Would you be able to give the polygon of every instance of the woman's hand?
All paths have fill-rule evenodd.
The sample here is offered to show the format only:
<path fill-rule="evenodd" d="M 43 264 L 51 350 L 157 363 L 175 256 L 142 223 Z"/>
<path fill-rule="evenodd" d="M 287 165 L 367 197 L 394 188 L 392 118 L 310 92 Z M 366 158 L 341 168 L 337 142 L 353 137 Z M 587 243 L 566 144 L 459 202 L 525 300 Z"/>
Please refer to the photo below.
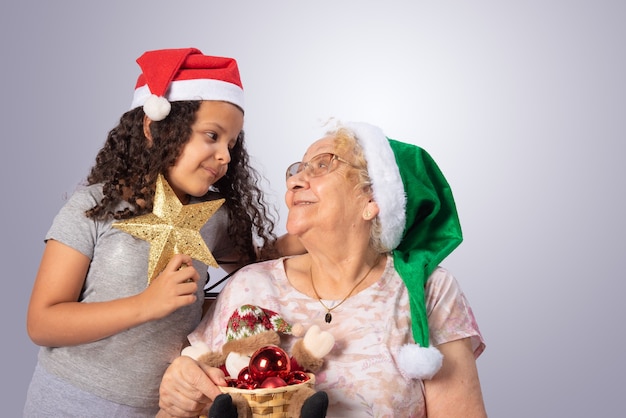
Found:
<path fill-rule="evenodd" d="M 159 405 L 162 411 L 158 416 L 167 417 L 196 417 L 207 411 L 214 398 L 222 393 L 217 386 L 226 386 L 224 373 L 220 370 L 198 362 L 187 356 L 180 356 L 172 362 L 164 374 L 160 388 L 160 400 Z"/>

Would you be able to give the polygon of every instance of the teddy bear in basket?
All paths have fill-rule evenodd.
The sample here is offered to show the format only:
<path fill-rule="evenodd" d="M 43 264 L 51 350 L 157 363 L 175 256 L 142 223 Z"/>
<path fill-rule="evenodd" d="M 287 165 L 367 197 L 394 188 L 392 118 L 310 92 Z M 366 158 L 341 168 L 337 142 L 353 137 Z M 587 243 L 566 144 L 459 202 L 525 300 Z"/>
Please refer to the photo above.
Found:
<path fill-rule="evenodd" d="M 200 343 L 185 348 L 182 353 L 210 366 L 222 369 L 232 386 L 244 389 L 273 388 L 305 382 L 310 377 L 304 372 L 313 373 L 318 372 L 323 364 L 323 359 L 331 350 L 335 341 L 331 333 L 320 330 L 318 326 L 313 326 L 305 332 L 300 324 L 290 325 L 276 312 L 253 305 L 244 305 L 234 311 L 229 320 L 226 332 L 227 340 L 220 352 L 212 352 L 207 345 Z M 305 418 L 325 418 L 329 398 L 326 393 L 301 384 L 297 388 L 289 399 L 287 416 Z M 239 393 L 224 393 L 215 399 L 209 411 L 209 417 L 234 418 L 247 418 L 253 416 L 247 400 Z M 293 335 L 299 338 L 293 346 L 290 356 L 280 348 L 280 333 Z M 268 373 L 268 379 L 258 382 L 259 375 L 270 369 L 279 370 L 275 373 Z"/>

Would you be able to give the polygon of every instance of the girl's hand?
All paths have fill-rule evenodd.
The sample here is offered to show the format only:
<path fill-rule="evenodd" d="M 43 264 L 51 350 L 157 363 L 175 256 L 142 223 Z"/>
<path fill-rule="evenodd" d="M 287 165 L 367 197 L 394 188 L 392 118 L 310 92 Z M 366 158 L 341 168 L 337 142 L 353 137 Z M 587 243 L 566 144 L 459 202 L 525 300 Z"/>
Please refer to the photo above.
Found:
<path fill-rule="evenodd" d="M 145 310 L 151 317 L 151 319 L 158 319 L 168 315 L 181 307 L 192 304 L 197 300 L 197 294 L 199 275 L 196 269 L 192 265 L 192 259 L 188 255 L 176 254 L 169 262 L 164 269 L 150 284 L 140 296 Z"/>

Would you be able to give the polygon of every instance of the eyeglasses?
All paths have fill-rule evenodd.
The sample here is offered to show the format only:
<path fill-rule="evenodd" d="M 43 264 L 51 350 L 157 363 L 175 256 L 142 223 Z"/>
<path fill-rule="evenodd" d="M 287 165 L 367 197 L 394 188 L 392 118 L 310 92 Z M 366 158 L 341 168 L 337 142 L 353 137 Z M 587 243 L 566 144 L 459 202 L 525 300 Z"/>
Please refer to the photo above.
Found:
<path fill-rule="evenodd" d="M 325 175 L 335 170 L 338 165 L 332 163 L 336 161 L 347 164 L 354 168 L 359 168 L 348 161 L 332 153 L 322 153 L 313 157 L 307 162 L 297 162 L 290 165 L 286 171 L 286 177 L 287 179 L 303 171 L 310 177 L 316 177 Z"/>

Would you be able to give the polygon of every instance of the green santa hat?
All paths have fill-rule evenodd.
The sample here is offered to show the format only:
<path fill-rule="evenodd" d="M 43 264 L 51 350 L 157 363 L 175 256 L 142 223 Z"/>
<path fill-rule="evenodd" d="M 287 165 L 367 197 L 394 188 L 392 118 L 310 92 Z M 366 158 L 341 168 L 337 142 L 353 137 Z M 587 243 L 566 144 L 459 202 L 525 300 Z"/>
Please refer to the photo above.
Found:
<path fill-rule="evenodd" d="M 397 362 L 401 370 L 410 378 L 431 379 L 441 367 L 443 357 L 439 350 L 429 345 L 429 333 L 424 290 L 426 281 L 442 260 L 450 254 L 463 240 L 457 212 L 450 186 L 435 162 L 425 150 L 417 146 L 387 138 L 379 127 L 363 123 L 347 123 L 342 125 L 354 133 L 358 142 L 362 146 L 367 163 L 374 198 L 379 208 L 378 220 L 382 229 L 381 242 L 393 255 L 395 268 L 409 291 L 412 331 L 416 344 L 407 344 L 400 349 Z"/>

